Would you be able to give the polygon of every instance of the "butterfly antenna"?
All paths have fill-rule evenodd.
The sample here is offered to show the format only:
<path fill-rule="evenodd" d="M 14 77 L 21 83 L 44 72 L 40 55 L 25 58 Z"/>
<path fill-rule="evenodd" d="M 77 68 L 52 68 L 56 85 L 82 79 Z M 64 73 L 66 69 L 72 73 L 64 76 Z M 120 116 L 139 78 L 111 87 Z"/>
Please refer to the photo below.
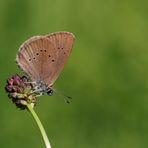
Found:
<path fill-rule="evenodd" d="M 68 104 L 71 102 L 69 101 L 73 98 L 70 96 L 66 95 L 63 93 L 54 89 L 55 92 L 59 95 L 63 97 L 65 102 Z"/>
<path fill-rule="evenodd" d="M 68 96 L 63 94 L 64 98 L 64 101 L 69 104 L 70 103 L 70 99 L 72 99 L 72 97 Z"/>

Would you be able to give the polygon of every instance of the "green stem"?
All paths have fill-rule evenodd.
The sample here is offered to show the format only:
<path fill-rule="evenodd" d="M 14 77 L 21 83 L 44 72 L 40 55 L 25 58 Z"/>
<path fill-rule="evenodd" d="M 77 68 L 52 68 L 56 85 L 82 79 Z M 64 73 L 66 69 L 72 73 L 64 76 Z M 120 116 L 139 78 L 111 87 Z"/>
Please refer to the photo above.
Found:
<path fill-rule="evenodd" d="M 42 136 L 44 143 L 46 147 L 47 148 L 51 148 L 51 146 L 47 136 L 44 128 L 39 118 L 35 112 L 32 106 L 30 105 L 32 104 L 27 104 L 28 109 L 32 115 L 38 126 Z"/>

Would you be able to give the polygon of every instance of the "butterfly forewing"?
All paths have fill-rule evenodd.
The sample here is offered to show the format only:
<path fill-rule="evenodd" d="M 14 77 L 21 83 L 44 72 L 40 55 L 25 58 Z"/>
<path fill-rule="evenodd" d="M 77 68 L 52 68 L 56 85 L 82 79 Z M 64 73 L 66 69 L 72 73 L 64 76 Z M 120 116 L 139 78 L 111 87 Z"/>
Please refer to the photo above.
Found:
<path fill-rule="evenodd" d="M 33 37 L 22 44 L 18 53 L 16 60 L 19 66 L 24 72 L 28 74 L 32 81 L 43 81 L 47 86 L 51 86 L 55 81 L 58 77 L 64 66 L 68 58 L 71 51 L 74 40 L 74 38 L 72 34 L 67 32 L 58 32 L 60 33 L 55 33 L 45 36 L 39 36 Z"/>
<path fill-rule="evenodd" d="M 64 32 L 60 32 L 58 33 L 54 33 L 47 36 L 47 37 L 51 42 L 53 44 L 54 48 L 53 52 L 57 53 L 56 54 L 54 58 L 53 56 L 52 62 L 54 66 L 53 65 L 52 69 L 53 67 L 52 74 L 49 78 L 48 76 L 45 81 L 47 81 L 49 85 L 50 83 L 53 84 L 58 77 L 60 73 L 64 67 L 65 63 L 66 63 L 69 56 L 70 55 L 74 40 L 74 37 L 72 33 Z"/>

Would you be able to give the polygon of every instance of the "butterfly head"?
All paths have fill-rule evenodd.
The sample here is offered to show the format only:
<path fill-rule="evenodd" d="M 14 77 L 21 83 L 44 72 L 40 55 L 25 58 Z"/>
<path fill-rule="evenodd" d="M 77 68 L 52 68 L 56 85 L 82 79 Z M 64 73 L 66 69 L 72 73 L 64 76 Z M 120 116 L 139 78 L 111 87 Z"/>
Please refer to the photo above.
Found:
<path fill-rule="evenodd" d="M 54 92 L 52 88 L 48 88 L 47 95 L 52 96 Z"/>

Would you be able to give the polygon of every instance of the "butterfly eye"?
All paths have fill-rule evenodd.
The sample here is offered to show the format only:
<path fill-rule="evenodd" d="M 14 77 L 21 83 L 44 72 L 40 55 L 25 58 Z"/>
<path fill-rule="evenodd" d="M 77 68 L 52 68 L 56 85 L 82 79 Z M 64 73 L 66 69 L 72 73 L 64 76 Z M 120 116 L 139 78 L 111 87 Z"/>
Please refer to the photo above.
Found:
<path fill-rule="evenodd" d="M 50 89 L 49 90 L 47 93 L 47 95 L 52 96 L 53 95 L 53 91 L 54 90 Z"/>

